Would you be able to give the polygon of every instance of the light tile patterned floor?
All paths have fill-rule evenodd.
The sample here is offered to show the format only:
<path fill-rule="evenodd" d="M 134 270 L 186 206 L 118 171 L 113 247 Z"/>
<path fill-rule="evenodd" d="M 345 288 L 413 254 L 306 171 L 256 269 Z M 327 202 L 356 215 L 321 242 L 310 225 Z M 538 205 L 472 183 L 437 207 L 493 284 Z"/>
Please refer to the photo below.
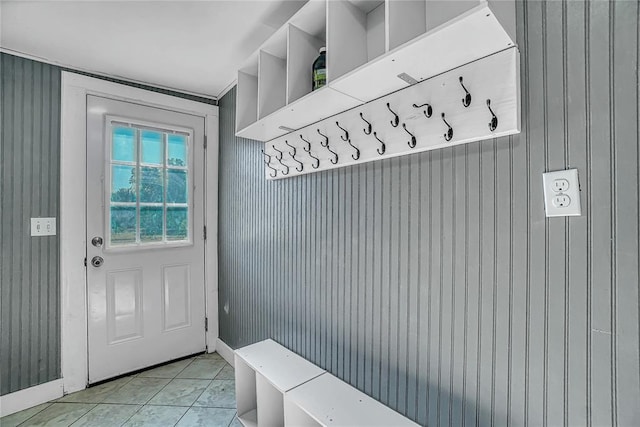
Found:
<path fill-rule="evenodd" d="M 234 369 L 216 353 L 189 358 L 95 386 L 79 392 L 67 395 L 55 401 L 44 404 L 1 418 L 0 423 L 1 427 L 28 426 L 82 426 L 99 427 L 122 426 L 176 426 L 183 427 L 194 426 L 235 427 L 241 425 L 236 417 Z"/>

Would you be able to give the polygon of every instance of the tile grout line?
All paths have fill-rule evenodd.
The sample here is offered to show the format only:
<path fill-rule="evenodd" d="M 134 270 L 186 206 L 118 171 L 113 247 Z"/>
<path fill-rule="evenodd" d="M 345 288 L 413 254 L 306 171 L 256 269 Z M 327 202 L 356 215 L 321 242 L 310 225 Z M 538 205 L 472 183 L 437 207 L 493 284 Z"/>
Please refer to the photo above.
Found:
<path fill-rule="evenodd" d="M 26 419 L 17 425 L 17 427 L 21 426 L 22 425 L 46 409 L 53 405 L 53 403 L 51 402 L 46 402 L 49 403 L 46 407 L 42 408 L 41 410 L 35 413 L 31 416 Z M 6 417 L 13 415 L 13 414 L 9 415 Z"/>

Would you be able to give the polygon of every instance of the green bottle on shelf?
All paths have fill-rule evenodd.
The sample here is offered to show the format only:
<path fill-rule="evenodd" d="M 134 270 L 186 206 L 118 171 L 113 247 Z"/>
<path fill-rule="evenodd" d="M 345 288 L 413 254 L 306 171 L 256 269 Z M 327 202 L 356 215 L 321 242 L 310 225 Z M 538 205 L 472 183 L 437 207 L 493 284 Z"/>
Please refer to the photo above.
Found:
<path fill-rule="evenodd" d="M 312 77 L 312 90 L 316 90 L 326 85 L 326 46 L 319 49 L 319 54 L 318 58 L 314 61 L 312 69 L 313 76 Z"/>

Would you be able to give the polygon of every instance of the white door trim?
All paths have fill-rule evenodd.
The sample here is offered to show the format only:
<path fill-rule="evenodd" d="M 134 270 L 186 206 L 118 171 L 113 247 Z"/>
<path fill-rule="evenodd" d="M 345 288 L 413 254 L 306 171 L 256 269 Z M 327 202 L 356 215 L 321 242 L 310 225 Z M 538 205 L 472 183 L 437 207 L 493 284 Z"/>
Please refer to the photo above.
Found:
<path fill-rule="evenodd" d="M 204 117 L 208 147 L 206 151 L 205 180 L 205 223 L 207 227 L 207 239 L 205 243 L 205 275 L 206 313 L 209 320 L 209 327 L 206 337 L 208 352 L 215 351 L 218 335 L 217 228 L 218 210 L 218 107 L 63 71 L 61 90 L 60 215 L 59 227 L 60 239 L 61 329 L 61 367 L 64 393 L 69 393 L 86 388 L 88 373 L 87 350 L 87 314 L 86 269 L 84 262 L 86 251 L 86 99 L 89 94 L 96 95 L 178 111 Z"/>

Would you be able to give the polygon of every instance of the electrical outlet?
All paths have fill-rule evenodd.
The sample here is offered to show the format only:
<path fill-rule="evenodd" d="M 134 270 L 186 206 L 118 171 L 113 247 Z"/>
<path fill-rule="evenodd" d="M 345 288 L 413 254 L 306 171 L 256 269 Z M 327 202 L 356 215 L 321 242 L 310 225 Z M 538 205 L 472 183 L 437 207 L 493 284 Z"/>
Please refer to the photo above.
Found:
<path fill-rule="evenodd" d="M 39 236 L 56 235 L 56 218 L 31 218 L 31 236 Z"/>
<path fill-rule="evenodd" d="M 553 205 L 558 208 L 562 208 L 569 207 L 571 203 L 571 199 L 568 195 L 561 193 L 556 195 L 555 195 L 552 201 Z"/>
<path fill-rule="evenodd" d="M 545 201 L 545 209 L 547 217 L 565 216 L 581 216 L 581 210 L 579 192 L 580 192 L 577 169 L 571 169 L 562 171 L 548 172 L 543 174 L 543 185 Z"/>
<path fill-rule="evenodd" d="M 563 178 L 559 178 L 561 179 L 557 179 L 553 180 L 552 187 L 553 191 L 557 193 L 561 193 L 565 192 L 569 189 L 570 185 L 568 180 Z"/>

